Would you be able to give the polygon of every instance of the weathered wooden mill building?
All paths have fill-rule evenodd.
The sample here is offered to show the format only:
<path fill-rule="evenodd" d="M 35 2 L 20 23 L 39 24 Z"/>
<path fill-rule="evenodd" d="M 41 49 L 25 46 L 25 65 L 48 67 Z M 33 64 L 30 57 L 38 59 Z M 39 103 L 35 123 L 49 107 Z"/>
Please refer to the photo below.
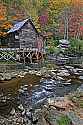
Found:
<path fill-rule="evenodd" d="M 11 28 L 8 32 L 8 47 L 11 48 L 21 48 L 19 49 L 24 48 L 37 48 L 38 43 L 37 43 L 39 38 L 39 34 L 33 23 L 30 19 L 26 19 L 22 21 L 15 24 L 14 27 Z M 43 47 L 43 40 L 40 40 L 41 44 L 40 42 L 41 46 L 39 47 Z"/>
<path fill-rule="evenodd" d="M 40 35 L 34 25 L 32 21 L 30 20 L 32 19 L 26 19 L 22 21 L 17 23 L 7 32 L 8 34 L 7 38 L 8 44 L 8 48 L 9 48 L 13 49 L 12 48 L 16 49 L 16 55 L 17 53 L 16 57 L 17 57 L 19 61 L 24 62 L 28 62 L 26 61 L 33 62 L 33 60 L 40 60 L 43 56 L 42 57 L 44 50 L 44 41 L 43 36 Z"/>

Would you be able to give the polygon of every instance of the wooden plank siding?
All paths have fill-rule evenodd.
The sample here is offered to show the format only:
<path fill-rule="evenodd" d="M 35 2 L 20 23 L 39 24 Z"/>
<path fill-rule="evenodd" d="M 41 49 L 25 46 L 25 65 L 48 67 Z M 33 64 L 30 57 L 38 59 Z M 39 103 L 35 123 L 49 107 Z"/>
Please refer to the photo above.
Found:
<path fill-rule="evenodd" d="M 19 49 L 24 48 L 37 48 L 38 47 L 37 44 L 38 40 L 37 42 L 38 38 L 39 37 L 40 37 L 38 32 L 37 31 L 37 30 L 31 20 L 30 19 L 26 21 L 23 26 L 19 28 L 20 29 L 13 31 L 15 32 L 10 32 L 12 29 L 10 29 L 9 33 L 8 38 L 9 36 L 8 47 L 11 48 L 21 48 Z M 39 41 L 42 42 L 43 45 L 43 39 Z"/>

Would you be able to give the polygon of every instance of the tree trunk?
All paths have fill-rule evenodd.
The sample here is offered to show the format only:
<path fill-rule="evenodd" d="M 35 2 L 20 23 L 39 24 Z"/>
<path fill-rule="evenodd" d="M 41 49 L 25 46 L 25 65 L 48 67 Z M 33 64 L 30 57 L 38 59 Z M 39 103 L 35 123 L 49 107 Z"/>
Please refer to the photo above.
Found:
<path fill-rule="evenodd" d="M 64 14 L 64 39 L 67 39 L 67 41 L 69 37 L 68 34 L 68 22 L 69 24 L 68 15 L 68 11 L 69 10 L 65 9 Z"/>

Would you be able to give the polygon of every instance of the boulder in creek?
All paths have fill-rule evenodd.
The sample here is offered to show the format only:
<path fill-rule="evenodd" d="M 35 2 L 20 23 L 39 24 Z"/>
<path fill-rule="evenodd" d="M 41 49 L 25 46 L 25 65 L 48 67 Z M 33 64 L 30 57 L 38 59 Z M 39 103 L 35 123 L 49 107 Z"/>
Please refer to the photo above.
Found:
<path fill-rule="evenodd" d="M 68 83 L 72 81 L 73 80 L 69 79 L 66 81 Z"/>
<path fill-rule="evenodd" d="M 42 77 L 46 78 L 51 78 L 51 75 L 49 74 L 47 74 Z"/>
<path fill-rule="evenodd" d="M 27 91 L 27 87 L 24 87 L 23 90 L 26 91 Z"/>
<path fill-rule="evenodd" d="M 49 106 L 53 106 L 58 110 L 62 109 L 60 110 L 66 110 L 64 111 L 72 109 L 74 107 L 74 103 L 73 105 L 72 101 L 68 100 L 65 96 L 64 98 L 60 97 L 62 98 L 57 100 L 58 99 L 51 99 L 49 98 L 48 102 Z"/>
<path fill-rule="evenodd" d="M 23 117 L 25 114 L 25 109 L 24 109 L 21 114 L 22 114 Z"/>
<path fill-rule="evenodd" d="M 22 104 L 21 103 L 18 107 L 18 109 L 21 109 L 19 110 L 24 111 L 24 108 Z"/>
<path fill-rule="evenodd" d="M 15 113 L 15 109 L 13 107 L 10 113 L 12 115 L 16 114 Z"/>
<path fill-rule="evenodd" d="M 19 91 L 19 93 L 23 94 L 24 92 L 24 90 L 22 89 L 17 90 Z"/>
<path fill-rule="evenodd" d="M 65 82 L 61 84 L 65 85 L 71 85 L 71 83 L 69 82 Z"/>
<path fill-rule="evenodd" d="M 70 76 L 70 74 L 62 71 L 59 73 L 57 73 L 57 76 L 61 76 L 62 77 L 66 76 L 66 77 Z"/>
<path fill-rule="evenodd" d="M 83 94 L 83 84 L 78 88 L 77 89 L 78 92 L 82 92 Z"/>
<path fill-rule="evenodd" d="M 56 76 L 56 79 L 59 80 L 64 81 L 65 79 L 59 76 Z"/>
<path fill-rule="evenodd" d="M 73 69 L 75 68 L 71 66 L 67 66 L 66 64 L 65 68 L 69 69 Z"/>
<path fill-rule="evenodd" d="M 79 79 L 82 80 L 83 80 L 83 76 L 79 76 Z"/>
<path fill-rule="evenodd" d="M 73 125 L 83 125 L 83 119 L 81 119 L 72 111 L 70 112 L 68 112 L 67 115 L 70 120 L 71 120 Z"/>

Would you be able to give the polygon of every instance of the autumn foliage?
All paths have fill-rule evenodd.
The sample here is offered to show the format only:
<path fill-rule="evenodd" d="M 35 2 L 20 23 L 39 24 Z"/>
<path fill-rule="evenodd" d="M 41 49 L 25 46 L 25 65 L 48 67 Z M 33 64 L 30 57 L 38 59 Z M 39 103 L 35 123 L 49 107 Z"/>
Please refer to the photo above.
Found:
<path fill-rule="evenodd" d="M 83 8 L 83 0 L 0 0 L 3 2 L 0 2 L 0 36 L 5 36 L 6 32 L 5 31 L 9 30 L 11 28 L 14 21 L 19 21 L 24 19 L 28 17 L 32 18 L 33 21 L 35 26 L 39 32 L 45 31 L 52 28 L 52 27 L 56 29 L 58 28 L 59 34 L 60 36 L 60 34 L 64 35 L 64 23 L 63 19 L 60 20 L 59 18 L 61 15 L 63 18 L 63 13 L 66 8 L 71 8 L 71 10 L 68 16 L 68 30 L 70 38 L 71 36 L 73 37 L 77 35 L 79 30 L 79 35 L 83 36 L 83 11 L 80 9 Z M 60 21 L 59 23 L 59 19 Z"/>
<path fill-rule="evenodd" d="M 2 30 L 3 29 L 9 29 L 13 26 L 12 25 L 9 21 L 7 21 L 5 22 L 1 25 Z"/>
<path fill-rule="evenodd" d="M 13 26 L 12 23 L 13 25 L 13 21 L 18 20 L 22 19 L 20 20 L 22 20 L 23 17 L 24 19 L 24 14 L 23 10 L 19 5 L 19 8 L 16 4 L 16 3 L 11 2 L 13 3 L 11 4 L 10 5 L 6 3 L 2 0 L 2 2 L 0 2 L 0 37 L 5 37 L 7 35 L 7 31 Z"/>
<path fill-rule="evenodd" d="M 80 0 L 72 0 L 72 5 L 67 15 L 68 21 L 68 33 L 69 37 L 71 37 L 78 38 L 83 37 L 83 9 L 82 11 L 83 6 L 83 2 Z M 64 29 L 65 25 L 64 27 L 65 24 L 63 18 L 63 14 L 62 17 L 60 21 L 60 25 L 59 30 L 60 34 L 64 35 L 62 34 L 64 34 Z"/>
<path fill-rule="evenodd" d="M 6 20 L 6 16 L 7 10 L 6 6 L 4 4 L 0 3 L 0 21 L 2 21 Z"/>

